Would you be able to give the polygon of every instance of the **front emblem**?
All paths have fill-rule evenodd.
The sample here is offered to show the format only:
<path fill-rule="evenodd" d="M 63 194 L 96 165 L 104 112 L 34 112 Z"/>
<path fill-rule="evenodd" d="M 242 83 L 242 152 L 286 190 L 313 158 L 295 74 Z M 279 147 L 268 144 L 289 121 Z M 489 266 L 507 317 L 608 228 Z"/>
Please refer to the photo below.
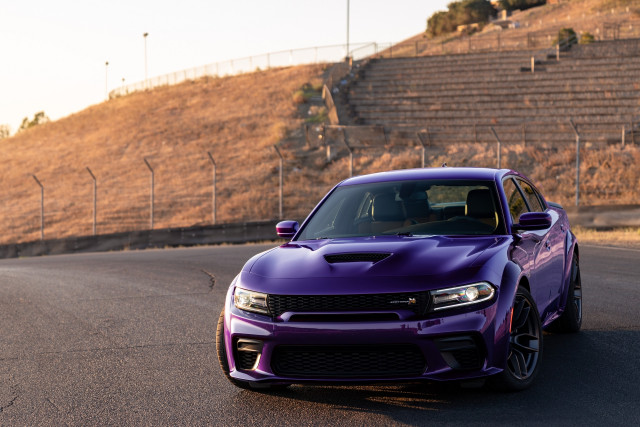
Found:
<path fill-rule="evenodd" d="M 417 303 L 415 298 L 409 298 L 406 300 L 398 300 L 390 301 L 389 304 L 402 304 L 413 305 Z"/>

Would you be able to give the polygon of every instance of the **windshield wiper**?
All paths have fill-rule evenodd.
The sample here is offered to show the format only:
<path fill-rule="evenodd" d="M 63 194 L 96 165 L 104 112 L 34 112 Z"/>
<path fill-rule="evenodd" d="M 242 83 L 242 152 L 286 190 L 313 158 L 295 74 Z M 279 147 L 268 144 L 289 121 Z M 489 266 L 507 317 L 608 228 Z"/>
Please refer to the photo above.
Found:
<path fill-rule="evenodd" d="M 409 232 L 399 232 L 395 234 L 398 236 L 412 237 L 413 235 L 413 233 Z"/>

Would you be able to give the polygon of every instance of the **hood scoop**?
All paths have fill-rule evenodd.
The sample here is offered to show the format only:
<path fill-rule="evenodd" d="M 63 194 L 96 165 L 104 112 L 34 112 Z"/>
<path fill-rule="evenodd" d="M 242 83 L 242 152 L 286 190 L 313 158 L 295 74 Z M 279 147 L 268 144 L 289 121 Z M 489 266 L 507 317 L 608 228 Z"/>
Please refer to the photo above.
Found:
<path fill-rule="evenodd" d="M 370 262 L 375 263 L 380 261 L 390 256 L 390 253 L 341 253 L 337 254 L 330 254 L 324 255 L 325 260 L 329 263 L 340 263 L 363 262 Z"/>

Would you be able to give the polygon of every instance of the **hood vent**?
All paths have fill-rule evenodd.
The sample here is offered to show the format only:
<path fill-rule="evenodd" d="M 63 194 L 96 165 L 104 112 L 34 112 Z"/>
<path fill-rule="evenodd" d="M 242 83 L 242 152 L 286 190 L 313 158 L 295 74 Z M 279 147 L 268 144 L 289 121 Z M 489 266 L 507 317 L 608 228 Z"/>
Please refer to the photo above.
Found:
<path fill-rule="evenodd" d="M 341 253 L 339 254 L 329 254 L 324 256 L 325 260 L 329 263 L 339 263 L 362 262 L 371 262 L 375 263 L 380 261 L 386 258 L 392 254 L 388 253 Z"/>

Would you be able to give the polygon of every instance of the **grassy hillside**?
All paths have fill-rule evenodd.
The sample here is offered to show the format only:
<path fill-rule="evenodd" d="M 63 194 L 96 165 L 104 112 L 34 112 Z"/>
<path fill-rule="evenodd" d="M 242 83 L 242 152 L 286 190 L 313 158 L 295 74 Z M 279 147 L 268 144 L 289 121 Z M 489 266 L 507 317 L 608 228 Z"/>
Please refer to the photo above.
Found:
<path fill-rule="evenodd" d="M 36 127 L 0 142 L 0 156 L 3 160 L 0 176 L 4 189 L 0 197 L 1 243 L 36 240 L 40 237 L 40 189 L 30 174 L 35 174 L 45 187 L 45 238 L 92 234 L 93 181 L 85 167 L 92 169 L 98 181 L 98 232 L 102 233 L 132 229 L 149 228 L 149 193 L 150 173 L 143 161 L 147 159 L 155 171 L 155 228 L 211 223 L 211 194 L 212 166 L 205 152 L 210 151 L 218 164 L 218 222 L 272 218 L 278 213 L 278 161 L 271 146 L 299 130 L 303 121 L 291 95 L 304 84 L 321 78 L 322 66 L 304 66 L 266 71 L 232 77 L 204 79 L 133 94 L 97 105 L 63 119 Z"/>

